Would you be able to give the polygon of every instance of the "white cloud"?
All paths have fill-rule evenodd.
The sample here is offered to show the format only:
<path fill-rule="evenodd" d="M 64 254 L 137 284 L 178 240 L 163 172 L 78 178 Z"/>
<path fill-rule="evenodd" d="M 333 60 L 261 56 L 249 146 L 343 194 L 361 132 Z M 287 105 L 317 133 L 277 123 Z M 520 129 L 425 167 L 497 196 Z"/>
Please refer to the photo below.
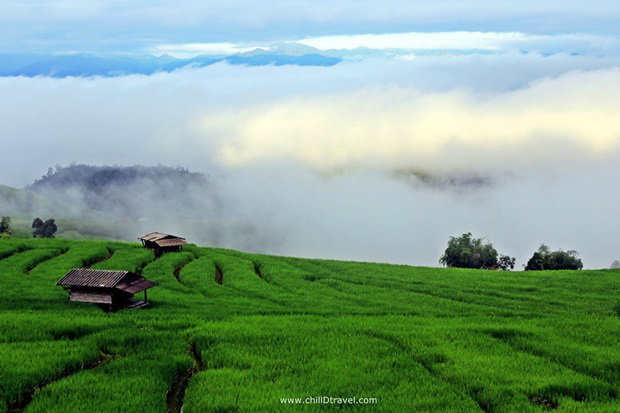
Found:
<path fill-rule="evenodd" d="M 501 52 L 514 51 L 537 51 L 547 53 L 572 52 L 583 53 L 608 53 L 615 54 L 620 45 L 620 41 L 616 37 L 612 36 L 585 34 L 566 34 L 544 35 L 519 32 L 488 32 L 455 31 L 451 32 L 417 32 L 343 35 L 308 37 L 297 42 L 321 50 L 349 50 L 361 48 L 376 50 L 388 50 L 399 51 L 406 56 L 411 50 L 430 51 L 439 51 L 443 50 L 468 52 L 475 51 Z"/>
<path fill-rule="evenodd" d="M 163 44 L 150 49 L 151 52 L 157 55 L 166 54 L 179 58 L 188 58 L 203 54 L 216 55 L 227 55 L 247 52 L 255 49 L 257 46 L 244 46 L 227 42 L 221 42 L 217 43 L 198 43 L 176 44 Z"/>
<path fill-rule="evenodd" d="M 24 185 L 43 174 L 50 165 L 77 162 L 100 164 L 155 164 L 180 165 L 210 174 L 220 184 L 223 207 L 234 217 L 256 225 L 257 236 L 273 237 L 282 247 L 271 253 L 436 265 L 448 236 L 470 231 L 490 238 L 501 252 L 517 256 L 519 263 L 525 262 L 542 241 L 555 248 L 578 249 L 587 267 L 608 266 L 620 249 L 620 181 L 617 137 L 618 77 L 617 60 L 581 56 L 508 53 L 503 55 L 438 57 L 421 56 L 413 61 L 368 60 L 329 67 L 245 67 L 222 64 L 149 76 L 134 75 L 111 78 L 0 78 L 0 146 L 6 154 L 0 166 L 0 184 Z M 434 168 L 485 168 L 499 185 L 458 193 L 415 187 L 394 178 L 385 170 L 397 166 L 416 166 Z M 329 168 L 334 165 L 353 165 L 352 172 L 326 178 L 307 165 Z M 239 152 L 234 167 L 222 168 L 216 163 L 227 147 Z M 415 129 L 432 132 L 435 139 L 417 135 Z M 267 124 L 262 115 L 283 124 Z M 510 178 L 501 173 L 508 169 L 514 173 Z M 429 119 L 439 117 L 435 126 Z"/>
<path fill-rule="evenodd" d="M 599 70 L 617 62 L 613 60 L 564 55 L 545 57 L 535 54 L 508 54 L 499 56 L 420 57 L 412 61 L 368 61 L 341 64 L 333 67 L 248 67 L 219 64 L 198 69 L 144 76 L 135 75 L 112 78 L 0 78 L 0 122 L 3 126 L 0 143 L 7 153 L 15 153 L 0 166 L 0 183 L 24 185 L 46 171 L 48 166 L 73 162 L 182 164 L 197 169 L 223 159 L 229 165 L 254 162 L 273 157 L 295 159 L 316 167 L 329 168 L 333 166 L 381 161 L 393 165 L 417 160 L 431 163 L 435 156 L 444 156 L 448 143 L 479 147 L 478 140 L 491 149 L 495 128 L 499 129 L 496 148 L 520 135 L 548 127 L 557 134 L 567 131 L 562 142 L 573 142 L 593 154 L 597 153 L 587 139 L 595 133 L 602 148 L 607 147 L 614 126 L 604 119 L 579 137 L 575 131 L 589 128 L 577 122 L 589 113 L 599 116 L 617 116 L 617 69 Z M 547 114 L 554 108 L 567 119 L 527 117 L 527 106 Z M 556 78 L 571 68 L 582 68 L 583 73 L 575 73 L 526 88 L 527 83 L 543 77 Z M 516 124 L 514 135 L 493 124 L 492 119 L 516 123 L 517 118 L 528 123 Z M 442 115 L 446 116 L 440 130 L 433 130 L 428 118 Z M 433 131 L 434 140 L 415 133 L 425 127 Z M 466 150 L 452 164 L 467 163 Z M 552 147 L 540 153 L 557 157 Z M 476 134 L 478 119 L 485 136 Z M 511 158 L 528 159 L 520 152 Z M 356 127 L 365 130 L 357 139 Z M 467 128 L 460 133 L 455 122 Z M 379 147 L 378 135 L 386 142 Z M 562 126 L 564 120 L 575 127 Z M 429 157 L 422 157 L 422 148 Z"/>
<path fill-rule="evenodd" d="M 467 90 L 421 93 L 412 88 L 365 88 L 358 91 L 314 97 L 300 96 L 241 110 L 217 111 L 209 114 L 202 121 L 203 135 L 221 137 L 223 144 L 219 151 L 219 160 L 228 166 L 235 167 L 252 162 L 283 158 L 293 159 L 319 169 L 325 169 L 355 166 L 361 163 L 390 166 L 409 165 L 437 170 L 497 167 L 502 164 L 519 165 L 539 164 L 562 155 L 557 150 L 581 151 L 583 156 L 603 156 L 618 149 L 620 144 L 620 124 L 617 119 L 620 108 L 620 82 L 617 68 L 605 70 L 569 73 L 559 77 L 540 80 L 525 88 L 509 92 L 478 94 Z"/>
<path fill-rule="evenodd" d="M 323 51 L 329 51 L 331 55 L 347 56 L 354 49 L 356 60 L 377 57 L 377 51 L 389 50 L 392 56 L 410 57 L 412 51 L 423 51 L 475 53 L 484 52 L 536 51 L 547 53 L 596 53 L 615 51 L 620 47 L 620 40 L 612 36 L 581 34 L 542 35 L 516 32 L 487 32 L 455 31 L 453 32 L 418 32 L 340 35 L 309 37 L 300 40 L 280 42 L 227 43 L 193 43 L 163 44 L 148 49 L 150 53 L 159 54 L 167 53 L 179 57 L 189 57 L 201 54 L 230 54 L 247 52 L 259 48 L 285 53 L 309 53 Z"/>
<path fill-rule="evenodd" d="M 407 50 L 416 49 L 422 50 L 445 49 L 454 49 L 458 50 L 473 49 L 495 51 L 504 50 L 508 44 L 548 40 L 550 36 L 537 35 L 515 32 L 477 32 L 458 31 L 454 32 L 434 32 L 424 33 L 418 32 L 346 35 L 311 37 L 298 41 L 321 50 L 366 48 L 375 49 L 403 49 Z"/>

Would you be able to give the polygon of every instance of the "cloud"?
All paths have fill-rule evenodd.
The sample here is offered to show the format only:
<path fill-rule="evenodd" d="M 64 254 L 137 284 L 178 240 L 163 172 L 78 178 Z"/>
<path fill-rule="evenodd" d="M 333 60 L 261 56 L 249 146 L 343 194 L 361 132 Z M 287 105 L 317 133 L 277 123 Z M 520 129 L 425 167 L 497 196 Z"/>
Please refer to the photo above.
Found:
<path fill-rule="evenodd" d="M 57 163 L 179 165 L 208 174 L 218 185 L 227 222 L 254 229 L 253 239 L 269 239 L 269 253 L 435 265 L 449 236 L 471 231 L 477 236 L 488 236 L 500 252 L 514 255 L 523 264 L 542 241 L 554 248 L 578 249 L 587 267 L 608 266 L 620 249 L 620 181 L 617 137 L 618 89 L 617 59 L 605 57 L 508 53 L 499 55 L 421 56 L 412 61 L 372 59 L 327 67 L 246 67 L 223 64 L 147 76 L 137 75 L 108 78 L 0 78 L 0 146 L 5 156 L 0 164 L 0 184 L 26 185 Z M 436 182 L 456 185 L 411 185 L 408 174 L 443 171 Z M 245 236 L 236 231 L 224 234 L 216 245 L 241 248 Z M 476 179 L 482 171 L 490 185 L 470 185 L 460 192 L 451 187 Z M 158 226 L 189 234 L 197 229 L 162 220 Z M 282 123 L 268 124 L 263 116 Z M 227 147 L 234 156 L 226 160 Z"/>
<path fill-rule="evenodd" d="M 223 142 L 217 157 L 226 166 L 237 167 L 251 162 L 290 158 L 321 170 L 352 167 L 361 164 L 400 166 L 410 165 L 430 169 L 496 168 L 501 165 L 520 166 L 543 163 L 559 157 L 558 148 L 562 148 L 570 160 L 577 152 L 583 157 L 604 156 L 617 150 L 620 144 L 620 124 L 617 119 L 620 106 L 620 85 L 617 68 L 603 70 L 570 72 L 559 77 L 539 80 L 522 89 L 492 94 L 480 94 L 467 90 L 421 93 L 414 88 L 365 88 L 358 91 L 320 96 L 300 96 L 242 110 L 216 111 L 206 116 L 201 123 L 204 135 L 221 137 Z"/>
<path fill-rule="evenodd" d="M 188 43 L 278 41 L 330 35 L 398 33 L 415 30 L 422 32 L 478 31 L 483 32 L 526 32 L 538 34 L 559 33 L 591 33 L 618 36 L 617 5 L 614 1 L 600 0 L 587 2 L 552 0 L 543 2 L 531 0 L 501 3 L 488 0 L 460 2 L 449 0 L 404 2 L 400 0 L 343 0 L 335 2 L 326 0 L 278 2 L 274 1 L 261 2 L 260 7 L 250 0 L 234 0 L 223 2 L 200 2 L 192 0 L 180 0 L 173 2 L 162 0 L 89 0 L 3 0 L 0 4 L 0 47 L 6 51 L 43 51 L 76 50 L 81 51 L 140 50 L 162 44 Z"/>
<path fill-rule="evenodd" d="M 228 42 L 220 42 L 218 43 L 199 43 L 177 44 L 167 44 L 159 45 L 153 48 L 152 51 L 155 55 L 168 54 L 177 57 L 191 57 L 204 54 L 215 55 L 227 55 L 247 52 L 255 49 L 256 47 L 243 46 Z"/>
<path fill-rule="evenodd" d="M 555 52 L 583 49 L 610 49 L 618 44 L 617 39 L 611 36 L 603 36 L 576 34 L 543 35 L 518 32 L 486 32 L 464 31 L 452 31 L 450 32 L 416 32 L 369 34 L 340 35 L 313 37 L 302 39 L 297 42 L 322 50 L 366 48 L 373 49 L 433 50 L 475 50 L 496 51 L 519 50 L 547 50 Z"/>
<path fill-rule="evenodd" d="M 275 42 L 263 41 L 232 43 L 188 43 L 159 45 L 149 49 L 149 52 L 160 55 L 165 53 L 180 57 L 191 57 L 203 54 L 213 54 L 217 55 L 249 52 L 258 48 L 274 53 L 287 54 L 320 53 L 326 51 L 332 56 L 347 57 L 357 60 L 380 57 L 398 57 L 409 58 L 413 56 L 412 52 L 445 54 L 503 53 L 513 51 L 541 52 L 549 54 L 566 53 L 617 55 L 620 42 L 615 36 L 586 34 L 566 34 L 544 35 L 519 32 L 494 32 L 453 31 L 449 32 L 417 32 L 333 35 L 313 37 Z"/>
<path fill-rule="evenodd" d="M 328 67 L 248 67 L 219 64 L 199 69 L 189 69 L 149 76 L 136 75 L 113 78 L 0 78 L 0 122 L 3 126 L 0 139 L 3 150 L 17 155 L 5 159 L 0 167 L 0 182 L 13 185 L 26 185 L 56 163 L 65 165 L 72 162 L 134 164 L 180 164 L 193 169 L 208 170 L 221 160 L 230 165 L 287 156 L 324 169 L 340 164 L 386 162 L 409 168 L 412 161 L 426 162 L 412 149 L 416 144 L 429 153 L 439 154 L 459 116 L 468 115 L 463 124 L 475 129 L 470 122 L 496 113 L 509 121 L 513 120 L 512 108 L 526 121 L 525 105 L 550 111 L 551 106 L 568 115 L 586 98 L 594 101 L 588 111 L 609 106 L 618 85 L 613 69 L 600 69 L 617 63 L 614 59 L 564 55 L 514 54 L 485 56 L 421 57 L 412 61 L 367 60 Z M 414 131 L 428 125 L 427 116 L 443 116 L 443 109 L 432 109 L 445 104 L 452 119 L 434 134 L 436 141 L 414 136 Z M 481 139 L 470 131 L 463 135 L 453 131 L 461 144 Z M 373 150 L 380 128 L 386 128 L 385 147 Z M 259 134 L 263 115 L 278 121 Z M 357 141 L 354 134 L 355 123 L 369 127 Z M 552 120 L 529 118 L 527 125 L 533 127 Z M 487 140 L 496 127 L 483 119 Z M 463 160 L 446 160 L 451 165 L 468 162 L 462 150 Z M 573 137 L 579 145 L 590 145 L 582 139 Z M 261 148 L 261 138 L 273 153 Z M 560 155 L 550 147 L 544 154 Z M 326 141 L 326 136 L 335 136 L 333 145 Z M 507 142 L 507 131 L 500 131 L 500 136 Z M 564 130 L 560 119 L 554 130 Z M 576 69 L 583 71 L 561 76 L 568 71 Z M 414 125 L 412 115 L 423 123 Z M 305 145 L 313 151 L 303 154 Z M 608 123 L 602 122 L 602 127 L 609 129 Z M 591 136 L 597 128 L 583 135 Z"/>

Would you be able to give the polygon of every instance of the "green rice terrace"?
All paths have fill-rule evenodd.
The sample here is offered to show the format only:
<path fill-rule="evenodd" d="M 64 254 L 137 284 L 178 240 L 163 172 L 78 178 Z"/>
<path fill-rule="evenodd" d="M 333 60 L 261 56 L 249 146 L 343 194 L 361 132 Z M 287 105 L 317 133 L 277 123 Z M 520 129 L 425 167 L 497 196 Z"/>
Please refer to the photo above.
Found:
<path fill-rule="evenodd" d="M 620 271 L 614 270 L 511 272 L 413 267 L 409 266 L 277 257 L 187 245 L 181 252 L 164 254 L 158 258 L 137 244 L 101 241 L 73 241 L 54 239 L 0 239 L 0 411 L 15 412 L 333 412 L 620 412 Z M 92 304 L 69 302 L 67 292 L 55 283 L 72 268 L 130 270 L 160 284 L 148 292 L 150 307 L 109 313 Z"/>

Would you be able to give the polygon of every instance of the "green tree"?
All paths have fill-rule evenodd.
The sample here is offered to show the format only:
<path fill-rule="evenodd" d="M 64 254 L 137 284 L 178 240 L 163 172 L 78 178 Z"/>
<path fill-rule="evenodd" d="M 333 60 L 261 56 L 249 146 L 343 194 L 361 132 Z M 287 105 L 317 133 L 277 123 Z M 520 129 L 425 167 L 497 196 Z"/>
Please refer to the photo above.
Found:
<path fill-rule="evenodd" d="M 509 268 L 514 268 L 514 258 L 506 256 L 501 256 L 501 263 L 498 259 L 498 253 L 490 242 L 485 242 L 480 238 L 473 238 L 471 233 L 466 233 L 458 237 L 450 237 L 447 247 L 439 262 L 448 267 L 495 269 L 500 268 L 506 270 Z"/>
<path fill-rule="evenodd" d="M 43 238 L 54 238 L 54 234 L 55 234 L 57 230 L 57 226 L 54 219 L 52 217 L 44 222 L 38 217 L 33 220 L 32 226 L 33 230 L 33 237 L 38 238 L 36 237 Z"/>
<path fill-rule="evenodd" d="M 561 270 L 565 269 L 574 270 L 578 270 L 583 268 L 583 263 L 578 257 L 577 251 L 573 250 L 564 251 L 560 249 L 556 251 L 551 251 L 547 245 L 542 244 L 537 251 L 533 253 L 532 257 L 528 261 L 525 267 L 525 271 L 540 270 Z"/>
<path fill-rule="evenodd" d="M 498 266 L 500 269 L 505 271 L 510 269 L 510 270 L 514 269 L 516 258 L 505 255 L 500 255 L 499 259 L 498 260 Z"/>
<path fill-rule="evenodd" d="M 10 236 L 10 226 L 11 218 L 7 216 L 3 216 L 0 220 L 0 233 L 9 233 Z"/>
<path fill-rule="evenodd" d="M 43 221 L 38 217 L 36 217 L 33 221 L 31 227 L 33 230 L 33 237 L 36 238 L 43 224 Z"/>

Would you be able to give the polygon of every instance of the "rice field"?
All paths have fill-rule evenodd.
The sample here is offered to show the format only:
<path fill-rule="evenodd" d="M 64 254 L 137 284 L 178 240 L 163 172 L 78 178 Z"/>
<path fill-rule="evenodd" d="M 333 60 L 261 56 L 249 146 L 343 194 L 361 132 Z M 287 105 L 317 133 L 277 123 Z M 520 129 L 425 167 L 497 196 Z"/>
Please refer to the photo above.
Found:
<path fill-rule="evenodd" d="M 620 412 L 620 270 L 529 272 L 502 272 L 304 259 L 249 254 L 228 250 L 187 246 L 182 252 L 165 254 L 159 258 L 136 244 L 101 241 L 0 239 L 0 412 L 180 412 L 336 412 Z M 81 267 L 135 271 L 161 285 L 149 290 L 149 308 L 106 313 L 94 305 L 69 302 L 65 290 L 54 285 L 70 268 Z"/>

